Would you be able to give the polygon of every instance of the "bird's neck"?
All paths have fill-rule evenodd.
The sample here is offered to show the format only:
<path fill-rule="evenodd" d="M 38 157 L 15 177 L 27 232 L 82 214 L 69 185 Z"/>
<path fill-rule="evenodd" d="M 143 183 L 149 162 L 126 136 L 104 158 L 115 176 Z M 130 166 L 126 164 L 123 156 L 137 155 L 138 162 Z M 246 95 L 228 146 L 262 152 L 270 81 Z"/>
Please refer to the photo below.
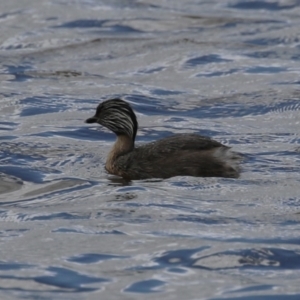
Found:
<path fill-rule="evenodd" d="M 115 162 L 118 157 L 127 153 L 133 150 L 134 146 L 134 140 L 130 137 L 127 135 L 117 135 L 117 139 L 114 145 L 110 151 L 106 162 L 106 170 L 110 173 L 114 174 L 116 173 L 115 168 Z"/>

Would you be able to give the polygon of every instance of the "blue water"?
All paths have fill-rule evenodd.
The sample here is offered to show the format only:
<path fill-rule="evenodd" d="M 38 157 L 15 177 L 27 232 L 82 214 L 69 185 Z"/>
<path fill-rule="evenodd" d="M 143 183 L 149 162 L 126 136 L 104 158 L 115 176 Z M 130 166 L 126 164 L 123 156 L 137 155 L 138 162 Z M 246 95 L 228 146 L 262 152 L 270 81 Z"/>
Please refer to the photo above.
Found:
<path fill-rule="evenodd" d="M 145 299 L 187 299 L 292 300 L 300 299 L 300 200 L 299 195 L 300 173 L 299 94 L 300 54 L 300 1 L 159 1 L 34 0 L 24 1 L 12 0 L 0 3 L 0 144 L 0 299 Z M 244 155 L 241 178 L 237 179 L 178 177 L 168 179 L 129 182 L 107 175 L 104 169 L 106 156 L 115 139 L 113 134 L 101 126 L 84 124 L 84 120 L 93 115 L 98 102 L 113 97 L 121 97 L 131 103 L 139 120 L 138 143 L 148 142 L 177 133 L 194 132 L 212 137 Z"/>

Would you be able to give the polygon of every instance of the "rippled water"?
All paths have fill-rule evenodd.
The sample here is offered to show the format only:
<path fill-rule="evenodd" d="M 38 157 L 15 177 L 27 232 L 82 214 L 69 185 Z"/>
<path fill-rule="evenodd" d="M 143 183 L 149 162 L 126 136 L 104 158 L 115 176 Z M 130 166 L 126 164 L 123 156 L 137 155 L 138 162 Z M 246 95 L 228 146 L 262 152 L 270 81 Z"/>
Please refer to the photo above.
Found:
<path fill-rule="evenodd" d="M 11 0 L 0 2 L 0 141 L 0 222 L 1 226 L 0 287 L 1 299 L 171 299 L 243 299 L 292 300 L 300 299 L 300 252 L 299 145 L 300 1 L 237 1 L 163 1 L 31 0 L 25 1 Z M 84 120 L 92 115 L 97 103 L 114 95 L 122 97 L 132 104 L 138 115 L 140 126 L 138 142 L 148 142 L 174 133 L 193 132 L 210 136 L 245 154 L 242 176 L 236 179 L 177 177 L 166 180 L 135 181 L 128 183 L 107 175 L 104 170 L 104 162 L 115 137 L 105 128 L 84 124 Z"/>

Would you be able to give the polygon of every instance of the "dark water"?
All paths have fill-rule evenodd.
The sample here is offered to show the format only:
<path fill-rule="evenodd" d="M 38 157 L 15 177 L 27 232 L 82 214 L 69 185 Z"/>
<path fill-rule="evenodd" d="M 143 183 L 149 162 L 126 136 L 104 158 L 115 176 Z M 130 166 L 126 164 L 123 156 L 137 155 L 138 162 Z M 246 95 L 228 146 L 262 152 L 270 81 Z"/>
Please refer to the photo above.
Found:
<path fill-rule="evenodd" d="M 12 0 L 0 2 L 0 202 L 0 299 L 183 299 L 300 300 L 300 184 L 299 110 L 300 85 L 300 1 L 161 1 L 33 0 L 23 1 Z M 147 142 L 176 133 L 194 132 L 210 136 L 245 154 L 241 179 L 175 177 L 167 180 L 134 181 L 130 183 L 108 176 L 104 170 L 105 159 L 115 137 L 103 127 L 84 125 L 84 120 L 92 115 L 97 104 L 106 98 L 121 96 L 131 103 L 137 113 L 140 125 L 138 142 Z"/>

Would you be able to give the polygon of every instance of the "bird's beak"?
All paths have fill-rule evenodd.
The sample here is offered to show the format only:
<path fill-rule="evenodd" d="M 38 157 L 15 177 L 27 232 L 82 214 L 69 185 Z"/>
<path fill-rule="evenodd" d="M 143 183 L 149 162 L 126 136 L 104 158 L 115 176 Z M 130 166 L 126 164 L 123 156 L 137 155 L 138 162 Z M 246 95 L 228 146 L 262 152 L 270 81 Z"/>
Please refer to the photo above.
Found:
<path fill-rule="evenodd" d="M 95 117 L 88 118 L 86 121 L 85 119 L 85 123 L 97 123 L 98 119 L 94 116 Z"/>

